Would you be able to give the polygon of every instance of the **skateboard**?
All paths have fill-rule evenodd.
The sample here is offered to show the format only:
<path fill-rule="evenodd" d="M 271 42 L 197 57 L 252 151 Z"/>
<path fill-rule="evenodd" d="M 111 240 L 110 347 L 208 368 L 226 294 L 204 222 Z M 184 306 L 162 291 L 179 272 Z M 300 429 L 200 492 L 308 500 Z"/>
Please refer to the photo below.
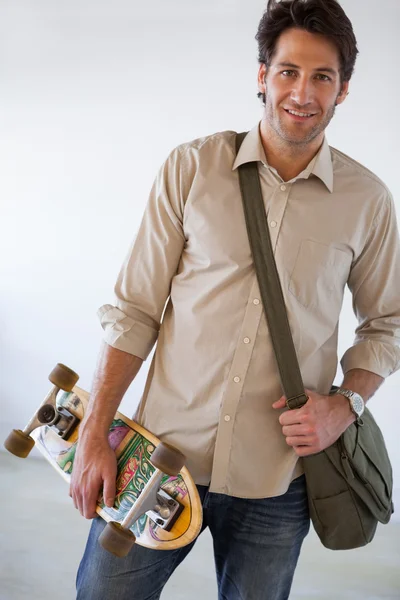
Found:
<path fill-rule="evenodd" d="M 200 532 L 202 521 L 202 507 L 196 486 L 184 464 L 185 458 L 180 451 L 162 442 L 154 435 L 118 411 L 109 429 L 108 437 L 111 448 L 115 451 L 118 465 L 115 502 L 112 508 L 106 506 L 100 492 L 96 512 L 108 523 L 98 541 L 107 550 L 118 556 L 126 556 L 135 542 L 148 548 L 166 550 L 176 549 L 191 543 Z M 69 368 L 58 363 L 48 378 L 54 385 L 24 430 L 13 430 L 4 443 L 6 449 L 17 456 L 25 459 L 34 445 L 66 481 L 70 481 L 79 434 L 79 425 L 84 416 L 89 400 L 89 393 L 76 386 L 79 377 Z"/>

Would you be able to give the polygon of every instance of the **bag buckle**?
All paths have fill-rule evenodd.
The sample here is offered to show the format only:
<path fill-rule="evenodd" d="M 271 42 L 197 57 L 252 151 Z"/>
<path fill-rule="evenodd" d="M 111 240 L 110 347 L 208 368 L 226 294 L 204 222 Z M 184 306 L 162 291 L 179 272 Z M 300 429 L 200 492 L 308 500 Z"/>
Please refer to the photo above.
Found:
<path fill-rule="evenodd" d="M 305 393 L 303 393 L 296 396 L 286 399 L 286 405 L 289 409 L 293 409 L 300 408 L 304 405 L 305 405 L 309 398 Z M 295 406 L 291 406 L 292 401 L 294 401 Z M 299 399 L 301 399 L 300 403 Z"/>

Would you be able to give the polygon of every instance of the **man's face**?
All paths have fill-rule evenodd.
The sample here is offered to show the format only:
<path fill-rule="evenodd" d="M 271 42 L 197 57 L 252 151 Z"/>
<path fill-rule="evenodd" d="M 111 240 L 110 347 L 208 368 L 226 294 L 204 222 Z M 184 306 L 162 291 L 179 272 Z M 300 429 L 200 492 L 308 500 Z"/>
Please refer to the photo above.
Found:
<path fill-rule="evenodd" d="M 342 103 L 347 94 L 348 82 L 341 84 L 339 70 L 340 66 L 338 50 L 334 44 L 324 36 L 293 28 L 284 32 L 278 40 L 276 51 L 268 70 L 264 64 L 260 66 L 258 78 L 259 91 L 266 93 L 265 119 L 270 128 L 287 144 L 296 146 L 308 144 L 322 134 L 334 115 L 336 105 Z M 292 114 L 291 110 L 301 114 Z"/>

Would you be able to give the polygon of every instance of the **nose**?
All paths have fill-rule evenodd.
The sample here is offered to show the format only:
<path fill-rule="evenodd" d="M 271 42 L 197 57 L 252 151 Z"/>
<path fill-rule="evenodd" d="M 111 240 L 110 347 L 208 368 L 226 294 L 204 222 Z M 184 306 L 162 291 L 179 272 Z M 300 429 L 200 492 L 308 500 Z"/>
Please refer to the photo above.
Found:
<path fill-rule="evenodd" d="M 291 99 L 298 105 L 303 107 L 309 104 L 313 101 L 313 93 L 312 84 L 308 78 L 304 77 L 298 77 L 294 82 L 291 94 Z"/>

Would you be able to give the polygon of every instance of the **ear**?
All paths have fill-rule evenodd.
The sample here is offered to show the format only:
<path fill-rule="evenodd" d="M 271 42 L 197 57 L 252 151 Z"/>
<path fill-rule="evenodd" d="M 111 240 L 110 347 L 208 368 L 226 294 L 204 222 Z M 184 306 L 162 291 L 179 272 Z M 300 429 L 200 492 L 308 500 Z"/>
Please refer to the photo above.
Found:
<path fill-rule="evenodd" d="M 348 93 L 349 87 L 349 82 L 347 81 L 348 82 L 343 82 L 341 90 L 336 100 L 336 105 L 343 103 L 347 96 L 349 92 Z"/>
<path fill-rule="evenodd" d="M 259 68 L 258 75 L 258 88 L 261 93 L 265 93 L 266 91 L 265 76 L 266 78 L 267 69 L 265 64 L 261 64 Z"/>

